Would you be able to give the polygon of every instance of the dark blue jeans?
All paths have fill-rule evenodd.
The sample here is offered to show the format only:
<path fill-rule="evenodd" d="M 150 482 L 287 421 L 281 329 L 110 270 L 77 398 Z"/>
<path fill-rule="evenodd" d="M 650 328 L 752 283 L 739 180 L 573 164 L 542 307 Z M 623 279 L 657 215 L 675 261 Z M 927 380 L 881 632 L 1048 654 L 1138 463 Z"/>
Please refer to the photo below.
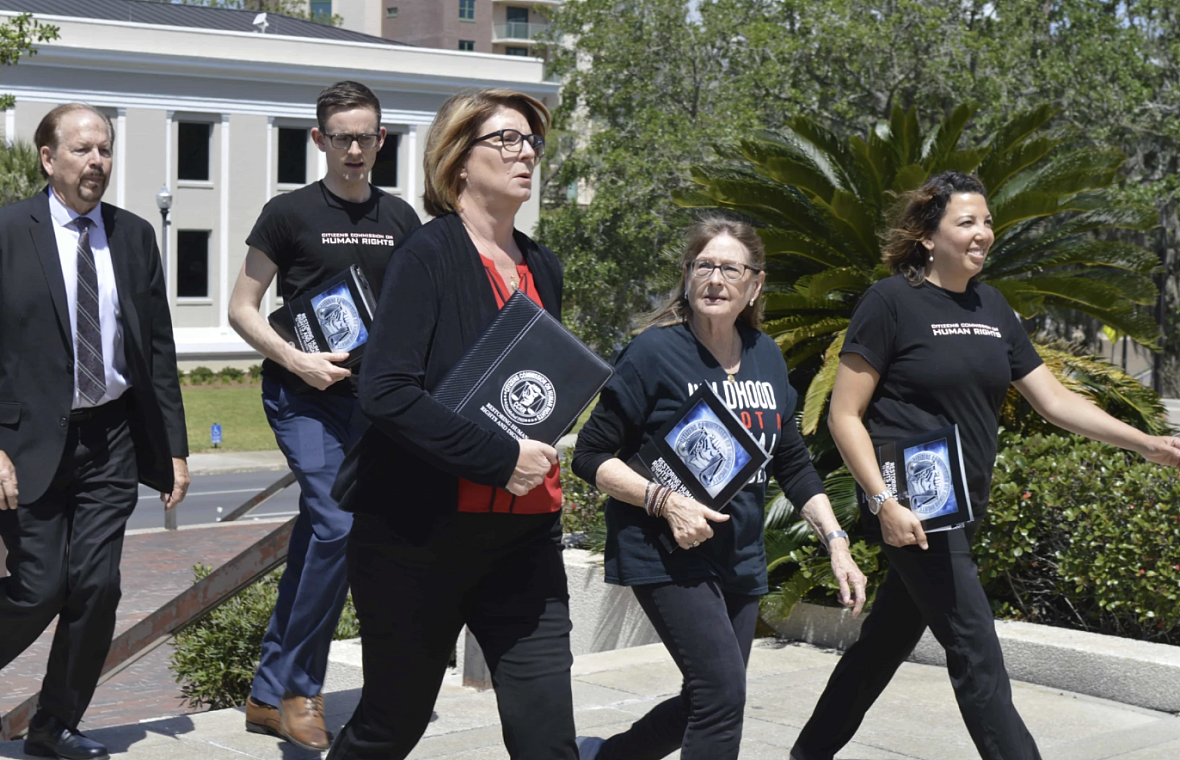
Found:
<path fill-rule="evenodd" d="M 633 591 L 684 677 L 682 693 L 656 706 L 627 731 L 608 739 L 601 749 L 597 760 L 658 760 L 680 749 L 681 760 L 737 760 L 741 740 L 746 692 L 746 670 L 757 619 L 759 596 L 725 593 L 713 579 L 634 586 Z"/>
<path fill-rule="evenodd" d="M 329 494 L 347 450 L 357 441 L 367 424 L 356 399 L 325 393 L 294 394 L 274 381 L 263 380 L 263 401 L 266 415 L 300 487 L 299 516 L 291 536 L 287 563 L 279 585 L 277 603 L 262 644 L 261 659 L 251 690 L 255 700 L 276 706 L 285 692 L 313 697 L 322 691 L 330 645 L 347 593 L 346 547 L 353 516 L 340 510 Z"/>

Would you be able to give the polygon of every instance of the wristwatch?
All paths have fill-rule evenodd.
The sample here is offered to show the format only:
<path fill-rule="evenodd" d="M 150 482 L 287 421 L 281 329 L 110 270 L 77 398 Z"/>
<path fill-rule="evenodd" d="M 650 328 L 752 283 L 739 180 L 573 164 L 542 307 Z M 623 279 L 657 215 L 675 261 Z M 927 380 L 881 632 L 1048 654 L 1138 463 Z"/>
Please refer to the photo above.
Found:
<path fill-rule="evenodd" d="M 885 502 L 891 498 L 896 498 L 888 489 L 880 493 L 869 497 L 868 506 L 870 513 L 876 517 Z"/>

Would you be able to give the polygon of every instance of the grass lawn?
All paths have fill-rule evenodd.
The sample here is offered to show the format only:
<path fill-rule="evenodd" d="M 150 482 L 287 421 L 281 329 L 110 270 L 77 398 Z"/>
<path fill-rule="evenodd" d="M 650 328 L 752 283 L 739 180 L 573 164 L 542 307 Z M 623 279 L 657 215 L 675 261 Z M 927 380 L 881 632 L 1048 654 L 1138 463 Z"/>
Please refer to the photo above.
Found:
<path fill-rule="evenodd" d="M 214 450 L 210 441 L 210 428 L 213 423 L 221 424 L 222 431 L 222 442 L 218 449 L 231 451 L 269 450 L 277 448 L 274 435 L 265 417 L 262 404 L 260 386 L 223 387 L 213 388 L 182 386 L 182 390 L 186 416 L 190 452 L 195 453 Z"/>
<path fill-rule="evenodd" d="M 209 430 L 214 422 L 222 426 L 222 442 L 218 450 L 235 451 L 269 450 L 278 448 L 274 436 L 264 415 L 260 386 L 216 387 L 182 386 L 190 453 L 213 451 Z M 571 432 L 577 433 L 585 423 L 597 402 L 597 397 L 580 416 Z"/>

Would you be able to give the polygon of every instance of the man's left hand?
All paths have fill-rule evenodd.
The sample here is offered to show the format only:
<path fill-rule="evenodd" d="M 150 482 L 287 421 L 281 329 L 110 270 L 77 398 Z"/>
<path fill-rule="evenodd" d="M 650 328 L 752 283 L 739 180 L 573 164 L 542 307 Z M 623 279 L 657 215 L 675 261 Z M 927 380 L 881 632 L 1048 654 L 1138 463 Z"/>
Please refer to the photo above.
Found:
<path fill-rule="evenodd" d="M 184 500 L 191 481 L 185 458 L 173 458 L 174 478 L 174 485 L 171 493 L 161 493 L 160 497 L 165 506 L 166 511 L 173 509 Z"/>

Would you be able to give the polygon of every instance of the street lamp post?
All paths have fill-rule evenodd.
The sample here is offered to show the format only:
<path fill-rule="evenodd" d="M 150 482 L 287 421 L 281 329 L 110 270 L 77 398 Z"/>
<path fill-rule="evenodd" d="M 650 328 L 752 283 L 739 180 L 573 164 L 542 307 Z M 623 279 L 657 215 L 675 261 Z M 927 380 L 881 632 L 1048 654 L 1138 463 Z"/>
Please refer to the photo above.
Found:
<path fill-rule="evenodd" d="M 156 203 L 162 217 L 162 242 L 161 251 L 163 280 L 164 278 L 166 301 L 168 292 L 168 268 L 169 214 L 174 198 L 165 183 L 156 196 Z M 165 510 L 164 517 L 166 530 L 178 530 L 176 509 Z"/>
<path fill-rule="evenodd" d="M 156 195 L 156 203 L 162 217 L 162 243 L 161 250 L 163 273 L 167 291 L 168 275 L 168 264 L 169 260 L 168 249 L 169 236 L 168 232 L 169 224 L 168 217 L 173 201 L 173 197 L 166 183 Z"/>

